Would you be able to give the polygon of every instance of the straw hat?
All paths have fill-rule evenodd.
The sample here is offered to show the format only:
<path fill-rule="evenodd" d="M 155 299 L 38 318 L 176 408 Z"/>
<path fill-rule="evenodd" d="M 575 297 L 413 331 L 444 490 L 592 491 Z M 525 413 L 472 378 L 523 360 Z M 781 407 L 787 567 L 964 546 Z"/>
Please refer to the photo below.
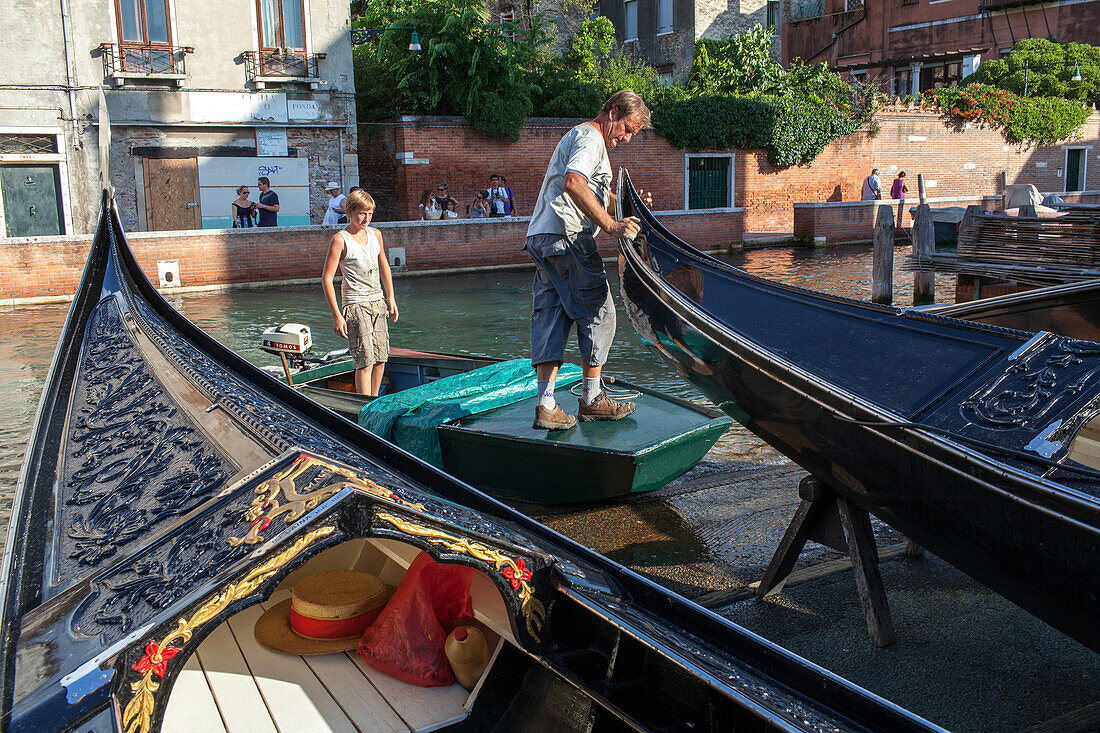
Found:
<path fill-rule="evenodd" d="M 334 181 L 330 181 L 325 184 L 325 191 L 329 191 L 340 188 L 340 184 Z"/>
<path fill-rule="evenodd" d="M 378 577 L 364 572 L 349 570 L 319 572 L 304 578 L 292 587 L 291 597 L 266 611 L 257 622 L 254 629 L 255 638 L 262 646 L 275 651 L 298 655 L 318 655 L 351 650 L 356 647 L 363 633 L 377 617 L 388 599 L 388 589 Z"/>

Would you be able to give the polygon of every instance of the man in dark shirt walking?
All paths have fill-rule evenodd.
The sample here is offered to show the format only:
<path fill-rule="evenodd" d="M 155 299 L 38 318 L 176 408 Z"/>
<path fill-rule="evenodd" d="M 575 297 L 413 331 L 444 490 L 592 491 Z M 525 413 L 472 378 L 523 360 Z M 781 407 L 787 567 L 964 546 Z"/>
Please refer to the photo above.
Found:
<path fill-rule="evenodd" d="M 258 205 L 258 217 L 257 226 L 262 227 L 272 227 L 277 226 L 277 214 L 280 208 L 278 195 L 270 188 L 270 181 L 268 177 L 258 177 L 258 186 L 260 192 Z"/>

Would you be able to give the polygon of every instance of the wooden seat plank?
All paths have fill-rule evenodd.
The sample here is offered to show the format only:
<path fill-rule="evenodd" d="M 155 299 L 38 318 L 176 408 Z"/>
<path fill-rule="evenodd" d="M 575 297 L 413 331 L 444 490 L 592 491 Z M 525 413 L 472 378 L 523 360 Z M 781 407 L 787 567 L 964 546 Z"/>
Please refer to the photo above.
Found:
<path fill-rule="evenodd" d="M 365 731 L 408 733 L 409 728 L 350 658 L 344 653 L 297 657 L 308 665 L 330 695 L 358 728 Z M 283 597 L 289 597 L 289 593 L 278 591 L 268 600 L 260 605 L 265 609 L 277 604 Z"/>
<path fill-rule="evenodd" d="M 318 678 L 333 698 L 361 731 L 407 733 L 410 729 L 347 654 L 330 654 L 302 658 Z"/>
<path fill-rule="evenodd" d="M 227 624 L 221 624 L 200 645 L 197 654 L 227 730 L 231 733 L 278 733 L 272 717 L 239 647 Z"/>
<path fill-rule="evenodd" d="M 253 636 L 254 624 L 264 610 L 258 605 L 244 610 L 229 619 L 228 625 L 245 659 L 275 723 L 281 732 L 296 731 L 351 733 L 358 730 L 301 657 L 276 653 L 262 647 Z"/>
<path fill-rule="evenodd" d="M 199 731 L 213 733 L 225 733 L 225 728 L 221 715 L 197 656 L 193 654 L 187 661 L 181 673 L 176 679 L 163 720 L 161 730 L 165 733 L 195 733 Z"/>
<path fill-rule="evenodd" d="M 374 669 L 352 651 L 347 657 L 359 668 L 397 713 L 413 731 L 431 731 L 463 720 L 468 715 L 465 706 L 468 694 L 458 683 L 447 687 L 421 687 L 403 682 Z"/>

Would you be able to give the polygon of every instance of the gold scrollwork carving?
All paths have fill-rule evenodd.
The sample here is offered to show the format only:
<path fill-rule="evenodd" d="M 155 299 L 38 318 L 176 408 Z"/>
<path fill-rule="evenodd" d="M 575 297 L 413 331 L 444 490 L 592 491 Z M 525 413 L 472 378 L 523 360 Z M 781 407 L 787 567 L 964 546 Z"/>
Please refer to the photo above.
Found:
<path fill-rule="evenodd" d="M 535 597 L 532 588 L 527 581 L 531 579 L 532 574 L 522 558 L 513 559 L 492 548 L 466 538 L 460 537 L 386 513 L 378 512 L 376 517 L 389 523 L 402 532 L 424 539 L 433 544 L 444 547 L 453 552 L 461 553 L 492 564 L 511 584 L 518 596 L 528 632 L 535 641 L 539 640 L 542 626 L 546 615 L 544 604 Z"/>
<path fill-rule="evenodd" d="M 412 504 L 405 501 L 392 491 L 337 465 L 307 454 L 301 454 L 290 466 L 261 483 L 255 490 L 255 496 L 245 516 L 251 524 L 249 532 L 242 537 L 231 537 L 227 540 L 230 546 L 258 544 L 265 540 L 261 533 L 281 514 L 285 523 L 290 524 L 342 489 L 350 487 L 363 491 L 373 496 L 397 502 L 415 509 L 423 509 L 422 504 Z M 317 475 L 299 490 L 297 482 L 304 472 L 315 466 L 323 467 L 328 472 Z M 314 487 L 333 474 L 345 479 L 315 489 Z M 285 503 L 279 502 L 280 495 Z"/>
<path fill-rule="evenodd" d="M 146 654 L 131 669 L 144 675 L 130 686 L 134 696 L 123 710 L 122 723 L 124 733 L 148 733 L 155 707 L 155 694 L 161 685 L 153 677 L 164 678 L 168 663 L 192 637 L 194 631 L 219 615 L 234 602 L 251 594 L 264 582 L 275 574 L 294 558 L 319 539 L 336 531 L 335 526 L 325 526 L 313 530 L 296 540 L 290 547 L 248 572 L 243 579 L 227 586 L 218 594 L 207 599 L 191 617 L 179 620 L 176 627 L 159 642 L 150 639 L 146 646 Z M 171 646 L 176 641 L 180 646 Z"/>

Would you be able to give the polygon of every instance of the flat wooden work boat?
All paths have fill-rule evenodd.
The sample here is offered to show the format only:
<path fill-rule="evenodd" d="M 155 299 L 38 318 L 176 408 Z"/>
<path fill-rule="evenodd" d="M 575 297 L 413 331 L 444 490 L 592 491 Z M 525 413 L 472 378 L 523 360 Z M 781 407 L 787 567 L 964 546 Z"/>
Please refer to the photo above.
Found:
<path fill-rule="evenodd" d="M 628 571 L 346 421 L 244 361 L 172 310 L 149 283 L 128 249 L 112 201 L 105 192 L 101 221 L 46 384 L 14 503 L 0 589 L 0 720 L 7 731 L 302 730 L 628 730 L 909 731 L 934 729 L 929 724 Z M 493 647 L 493 659 L 473 689 L 412 687 L 381 675 L 346 653 L 304 658 L 259 649 L 251 627 L 264 607 L 281 599 L 296 578 L 315 569 L 360 568 L 397 583 L 405 567 L 422 550 L 438 561 L 472 567 L 473 611 Z"/>
<path fill-rule="evenodd" d="M 1022 292 L 960 303 L 923 307 L 924 312 L 1031 332 L 1046 331 L 1087 341 L 1100 341 L 1100 279 L 1039 288 Z"/>
<path fill-rule="evenodd" d="M 621 421 L 582 423 L 567 431 L 536 430 L 531 426 L 536 400 L 535 395 L 476 414 L 440 421 L 437 428 L 441 456 L 436 460 L 398 432 L 382 436 L 478 488 L 498 496 L 547 505 L 605 500 L 658 489 L 697 465 L 733 421 L 719 411 L 617 379 L 613 389 L 627 393 L 638 407 L 633 415 Z M 449 378 L 500 363 L 496 360 L 426 352 L 392 352 L 385 372 L 390 394 L 428 384 L 445 391 Z M 300 392 L 366 427 L 360 411 L 374 399 L 345 390 L 354 387 L 353 374 L 346 361 L 298 372 L 293 379 Z M 560 403 L 567 406 L 576 402 L 567 383 L 555 392 Z"/>
<path fill-rule="evenodd" d="M 627 418 L 611 422 L 580 422 L 572 429 L 564 431 L 537 430 L 531 426 L 536 403 L 535 396 L 479 414 L 440 424 L 438 429 L 443 469 L 490 494 L 547 505 L 604 500 L 658 489 L 697 465 L 733 421 L 722 412 L 619 380 L 615 387 L 629 391 L 637 410 Z M 555 398 L 566 408 L 577 399 L 567 385 L 555 390 Z"/>
<path fill-rule="evenodd" d="M 667 231 L 642 204 L 624 173 L 619 213 L 640 218 L 642 229 L 636 240 L 620 242 L 621 291 L 637 333 L 688 380 L 749 429 L 815 476 L 838 496 L 871 513 L 1005 597 L 1094 650 L 1100 650 L 1100 575 L 1100 473 L 1080 463 L 1089 451 L 1075 450 L 1075 441 L 1100 409 L 1100 344 L 1044 333 L 1032 334 L 824 295 L 758 278 L 700 253 Z"/>
<path fill-rule="evenodd" d="M 403 390 L 469 371 L 494 363 L 495 359 L 455 354 L 391 348 L 383 382 L 387 393 Z M 373 398 L 355 392 L 354 369 L 349 361 L 345 359 L 303 369 L 293 375 L 294 384 L 301 392 L 322 405 L 355 422 L 363 406 Z"/>

